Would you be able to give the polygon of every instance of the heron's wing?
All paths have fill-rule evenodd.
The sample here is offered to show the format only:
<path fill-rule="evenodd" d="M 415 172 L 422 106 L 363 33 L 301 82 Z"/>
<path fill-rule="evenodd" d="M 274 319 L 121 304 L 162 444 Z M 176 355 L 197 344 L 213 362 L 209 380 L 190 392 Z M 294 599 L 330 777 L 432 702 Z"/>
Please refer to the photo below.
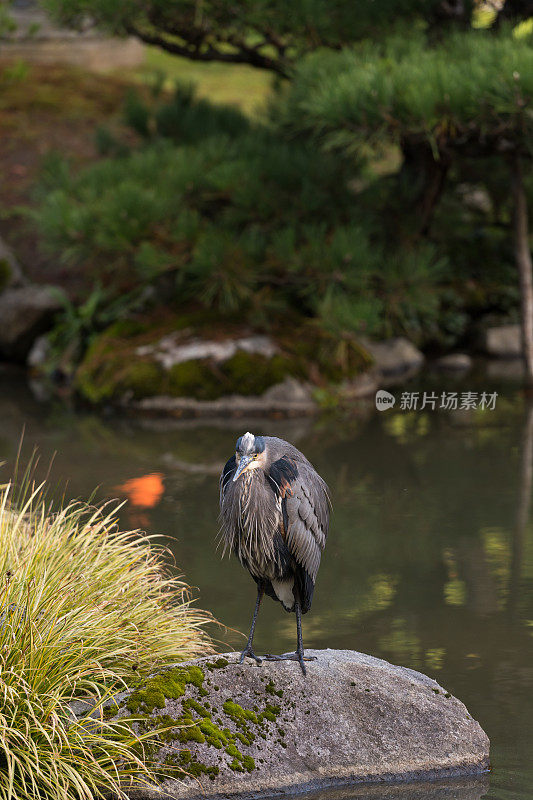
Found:
<path fill-rule="evenodd" d="M 329 523 L 329 510 L 326 484 L 308 462 L 301 462 L 286 455 L 271 465 L 269 472 L 269 479 L 278 499 L 283 515 L 286 545 L 296 561 L 305 571 L 314 584 L 325 545 Z"/>
<path fill-rule="evenodd" d="M 222 507 L 223 500 L 227 490 L 228 486 L 232 480 L 234 474 L 237 466 L 235 455 L 233 455 L 226 463 L 223 468 L 220 478 L 219 487 L 220 485 L 220 504 Z"/>

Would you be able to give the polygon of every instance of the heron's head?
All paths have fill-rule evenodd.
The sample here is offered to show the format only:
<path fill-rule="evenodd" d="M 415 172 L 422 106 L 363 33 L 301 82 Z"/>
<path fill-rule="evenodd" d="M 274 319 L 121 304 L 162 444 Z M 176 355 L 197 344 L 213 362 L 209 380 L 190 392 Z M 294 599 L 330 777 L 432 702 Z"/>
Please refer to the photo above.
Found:
<path fill-rule="evenodd" d="M 236 441 L 236 456 L 237 469 L 233 478 L 234 482 L 246 471 L 258 468 L 264 468 L 266 459 L 265 440 L 263 436 L 256 436 L 248 431 Z"/>

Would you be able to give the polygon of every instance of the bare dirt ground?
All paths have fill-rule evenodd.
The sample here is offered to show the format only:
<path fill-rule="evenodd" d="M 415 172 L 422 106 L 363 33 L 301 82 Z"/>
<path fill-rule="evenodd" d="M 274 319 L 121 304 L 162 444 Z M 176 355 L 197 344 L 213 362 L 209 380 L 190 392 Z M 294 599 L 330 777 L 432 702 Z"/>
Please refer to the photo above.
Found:
<path fill-rule="evenodd" d="M 0 234 L 14 250 L 29 278 L 37 282 L 58 283 L 73 290 L 81 278 L 43 251 L 34 222 L 18 210 L 22 206 L 32 206 L 35 196 L 35 187 L 47 158 L 55 152 L 67 157 L 75 168 L 98 158 L 95 142 L 95 130 L 99 124 L 120 125 L 123 97 L 132 83 L 107 75 L 103 76 L 64 66 L 29 66 L 0 61 Z"/>

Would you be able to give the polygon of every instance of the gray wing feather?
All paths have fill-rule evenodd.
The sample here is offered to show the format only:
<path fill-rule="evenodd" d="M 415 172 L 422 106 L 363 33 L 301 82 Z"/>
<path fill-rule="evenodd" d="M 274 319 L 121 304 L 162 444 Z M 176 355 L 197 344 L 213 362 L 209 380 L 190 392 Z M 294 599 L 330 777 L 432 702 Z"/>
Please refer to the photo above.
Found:
<path fill-rule="evenodd" d="M 287 546 L 298 563 L 307 571 L 313 582 L 315 582 L 322 554 L 325 547 L 329 523 L 329 513 L 327 487 L 325 483 L 308 462 L 298 464 L 298 475 L 291 485 L 292 495 L 287 495 L 285 499 L 288 523 L 286 538 Z"/>

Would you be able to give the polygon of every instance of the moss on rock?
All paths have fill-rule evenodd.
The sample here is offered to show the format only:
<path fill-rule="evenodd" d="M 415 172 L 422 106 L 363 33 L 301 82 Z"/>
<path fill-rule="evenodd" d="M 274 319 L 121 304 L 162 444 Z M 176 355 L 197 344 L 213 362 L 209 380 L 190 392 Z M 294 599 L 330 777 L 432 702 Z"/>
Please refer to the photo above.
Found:
<path fill-rule="evenodd" d="M 174 365 L 167 371 L 156 361 L 137 355 L 132 343 L 126 344 L 110 330 L 97 338 L 86 354 L 75 375 L 75 389 L 86 399 L 93 403 L 116 400 L 128 394 L 134 399 L 164 394 L 175 397 L 189 397 L 201 400 L 214 400 L 227 395 L 238 394 L 250 396 L 259 395 L 289 375 L 301 376 L 301 368 L 288 357 L 279 355 L 270 358 L 257 354 L 239 351 L 231 358 L 221 364 L 214 362 L 210 359 L 190 359 Z"/>
<path fill-rule="evenodd" d="M 190 750 L 184 749 L 178 754 L 169 754 L 165 759 L 163 763 L 163 770 L 161 767 L 157 770 L 163 777 L 182 778 L 188 776 L 198 779 L 205 774 L 213 781 L 219 773 L 219 768 L 216 766 L 208 766 L 200 762 L 193 757 Z"/>
<path fill-rule="evenodd" d="M 269 358 L 261 354 L 247 352 L 239 350 L 233 357 L 224 362 L 221 366 L 227 385 L 233 387 L 232 392 L 246 396 L 263 394 L 270 387 L 281 382 L 288 376 L 302 377 L 300 367 L 294 360 L 287 356 L 277 354 Z"/>
<path fill-rule="evenodd" d="M 224 394 L 223 388 L 213 371 L 213 367 L 208 359 L 188 360 L 172 366 L 168 372 L 168 393 L 172 396 L 181 396 L 192 397 L 203 400 L 215 399 Z"/>
<path fill-rule="evenodd" d="M 93 403 L 99 403 L 117 398 L 129 392 L 135 399 L 160 394 L 164 390 L 165 374 L 161 366 L 155 362 L 134 355 L 110 333 L 99 336 L 88 350 L 83 361 L 76 371 L 74 383 L 75 389 L 86 399 Z"/>
<path fill-rule="evenodd" d="M 288 357 L 277 354 L 270 358 L 260 354 L 239 350 L 230 358 L 222 363 L 214 363 L 210 359 L 190 360 L 175 365 L 168 371 L 168 393 L 172 396 L 194 397 L 203 400 L 214 400 L 226 395 L 237 394 L 248 396 L 261 395 L 270 387 L 282 381 L 289 375 L 300 376 L 301 369 Z"/>
<path fill-rule="evenodd" d="M 254 759 L 250 756 L 244 756 L 243 759 L 243 765 L 245 770 L 249 772 L 252 772 L 255 768 L 255 763 Z"/>
<path fill-rule="evenodd" d="M 240 724 L 245 721 L 251 721 L 257 724 L 258 718 L 255 712 L 244 708 L 230 699 L 229 699 L 224 702 L 223 707 L 224 712 L 238 724 Z"/>
<path fill-rule="evenodd" d="M 126 703 L 128 710 L 133 713 L 140 712 L 144 714 L 149 714 L 156 708 L 164 709 L 166 699 L 177 699 L 185 694 L 185 688 L 187 684 L 193 685 L 206 694 L 202 686 L 205 675 L 201 668 L 195 665 L 188 667 L 176 667 L 164 671 L 146 680 L 143 685 L 131 694 Z"/>
<path fill-rule="evenodd" d="M 305 325 L 287 340 L 283 333 L 280 339 L 282 346 L 289 352 L 303 374 L 315 383 L 318 375 L 321 382 L 336 385 L 347 379 L 352 379 L 370 367 L 372 363 L 372 359 L 366 351 L 357 341 L 354 336 L 348 335 L 342 336 L 334 335 L 313 323 Z"/>
<path fill-rule="evenodd" d="M 284 693 L 283 690 L 276 690 L 275 686 L 272 680 L 270 680 L 267 684 L 265 688 L 266 692 L 272 695 L 275 695 L 281 698 L 282 698 Z"/>
<path fill-rule="evenodd" d="M 267 702 L 251 710 L 226 697 L 220 714 L 204 699 L 207 693 L 205 686 L 207 673 L 227 667 L 230 662 L 223 657 L 203 663 L 202 667 L 195 665 L 170 667 L 147 679 L 135 689 L 123 705 L 132 716 L 122 718 L 138 725 L 141 732 L 153 734 L 162 744 L 170 748 L 191 743 L 216 749 L 223 760 L 219 765 L 209 766 L 203 763 L 197 753 L 187 747 L 180 748 L 178 756 L 175 752 L 163 758 L 161 765 L 164 775 L 177 778 L 189 775 L 196 778 L 204 774 L 214 779 L 223 763 L 234 772 L 252 772 L 256 767 L 254 758 L 242 749 L 251 746 L 258 735 L 264 738 L 267 724 L 275 721 L 280 712 L 280 706 Z M 177 708 L 167 703 L 174 700 L 178 702 L 179 711 L 174 711 L 175 716 L 167 711 L 171 708 Z M 151 745 L 151 753 L 157 761 L 157 746 Z"/>
<path fill-rule="evenodd" d="M 342 773 L 346 766 L 363 780 L 376 776 L 378 780 L 412 775 L 413 766 L 425 777 L 428 762 L 446 774 L 450 768 L 449 741 L 460 727 L 458 743 L 460 761 L 454 762 L 467 766 L 463 774 L 478 773 L 488 766 L 488 739 L 459 702 L 446 698 L 449 694 L 435 682 L 415 672 L 352 651 L 319 651 L 310 673 L 311 680 L 304 681 L 296 665 L 286 670 L 268 662 L 260 669 L 238 664 L 239 654 L 227 655 L 225 666 L 218 667 L 219 657 L 212 656 L 164 669 L 160 676 L 154 675 L 131 696 L 137 700 L 138 714 L 128 718 L 127 695 L 120 700 L 118 718 L 127 719 L 145 738 L 148 754 L 158 773 L 185 781 L 185 787 L 164 785 L 160 788 L 181 797 L 196 795 L 198 778 L 208 794 L 218 795 L 282 792 L 297 781 L 320 781 Z M 166 698 L 164 705 L 143 716 L 147 698 L 142 689 L 168 694 L 169 682 L 172 695 L 179 695 L 176 699 Z M 302 753 L 322 753 L 321 759 L 307 759 L 302 770 Z M 383 707 L 393 718 L 394 725 L 383 727 Z M 409 760 L 398 761 L 398 742 Z M 217 701 L 213 700 L 215 677 L 220 686 Z M 420 712 L 413 726 L 411 708 L 416 707 Z M 443 726 L 435 740 L 435 719 Z M 398 695 L 403 693 L 409 702 L 398 703 Z M 358 723 L 363 717 L 367 723 L 362 730 Z M 190 672 L 191 665 L 201 668 L 199 672 Z M 339 728 L 341 736 L 330 735 Z M 364 691 L 371 685 L 371 695 Z"/>
<path fill-rule="evenodd" d="M 205 668 L 212 672 L 215 669 L 220 669 L 229 665 L 229 661 L 222 657 L 217 659 L 213 662 L 209 662 L 205 664 Z M 215 686 L 215 690 L 218 690 L 219 687 Z"/>
<path fill-rule="evenodd" d="M 96 337 L 76 371 L 74 385 L 79 394 L 93 403 L 118 401 L 125 397 L 136 399 L 158 395 L 193 398 L 199 400 L 214 400 L 230 395 L 259 396 L 272 386 L 281 383 L 288 377 L 314 382 L 319 385 L 337 384 L 358 374 L 371 364 L 368 355 L 352 337 L 336 337 L 312 324 L 303 324 L 288 336 L 284 330 L 271 334 L 280 351 L 269 357 L 261 353 L 239 350 L 223 363 L 207 358 L 185 360 L 165 369 L 149 351 L 165 336 L 173 333 L 186 345 L 192 332 L 207 339 L 220 338 L 212 324 L 207 329 L 198 322 L 195 327 L 183 328 L 182 320 L 176 318 L 159 326 L 153 321 L 125 320 L 117 322 Z M 242 336 L 244 332 L 235 330 L 235 337 Z"/>

